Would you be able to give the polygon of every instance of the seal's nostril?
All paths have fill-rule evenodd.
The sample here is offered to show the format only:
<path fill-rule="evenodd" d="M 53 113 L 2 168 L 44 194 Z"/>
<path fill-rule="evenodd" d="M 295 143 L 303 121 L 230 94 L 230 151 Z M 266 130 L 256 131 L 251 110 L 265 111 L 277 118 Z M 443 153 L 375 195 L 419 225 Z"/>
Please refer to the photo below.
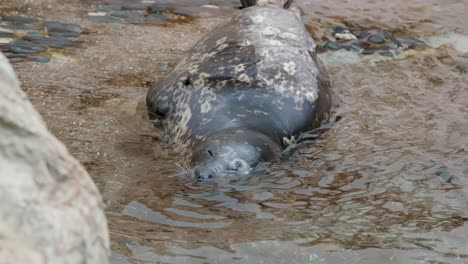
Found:
<path fill-rule="evenodd" d="M 211 179 L 215 176 L 212 174 L 208 174 L 207 177 L 209 179 Z"/>
<path fill-rule="evenodd" d="M 212 151 L 210 150 L 207 151 L 210 156 L 213 157 L 214 156 Z"/>
<path fill-rule="evenodd" d="M 200 179 L 201 178 L 200 171 L 197 169 L 194 170 L 194 175 L 195 179 Z"/>

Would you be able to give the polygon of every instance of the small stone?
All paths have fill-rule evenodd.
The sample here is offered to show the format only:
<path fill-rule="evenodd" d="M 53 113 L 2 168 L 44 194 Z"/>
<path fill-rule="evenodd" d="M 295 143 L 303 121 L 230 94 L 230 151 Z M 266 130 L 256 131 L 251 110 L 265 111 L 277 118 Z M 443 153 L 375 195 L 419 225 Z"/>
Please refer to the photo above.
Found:
<path fill-rule="evenodd" d="M 397 38 L 395 39 L 399 42 L 394 44 L 397 44 L 400 48 L 407 49 L 417 49 L 425 46 L 425 44 L 423 41 L 413 38 Z"/>
<path fill-rule="evenodd" d="M 8 61 L 9 59 L 10 63 L 15 63 L 22 62 L 26 59 L 22 58 L 9 58 Z"/>
<path fill-rule="evenodd" d="M 137 12 L 131 11 L 114 11 L 110 12 L 110 14 L 111 16 L 125 19 L 143 19 L 144 17 L 143 15 Z"/>
<path fill-rule="evenodd" d="M 150 13 L 158 13 L 158 14 L 163 12 L 166 11 L 167 11 L 167 7 L 160 5 L 151 5 L 153 6 L 149 6 L 146 10 Z"/>
<path fill-rule="evenodd" d="M 94 22 L 99 23 L 106 23 L 110 24 L 114 23 L 121 24 L 125 22 L 121 19 L 115 17 L 107 16 L 90 16 L 87 18 Z"/>
<path fill-rule="evenodd" d="M 346 30 L 347 31 L 340 32 L 342 33 L 337 33 L 335 34 L 335 38 L 341 40 L 355 40 L 358 38 L 350 32 Z"/>
<path fill-rule="evenodd" d="M 2 45 L 2 47 L 3 47 L 12 52 L 15 53 L 29 54 L 38 53 L 46 50 L 47 48 L 43 46 L 35 44 L 31 42 L 25 41 L 16 41 L 11 43 Z"/>
<path fill-rule="evenodd" d="M 3 21 L 7 21 L 14 24 L 28 24 L 38 22 L 38 20 L 34 18 L 30 18 L 22 16 L 12 15 L 10 16 L 4 16 L 1 18 Z"/>
<path fill-rule="evenodd" d="M 453 175 L 444 167 L 439 167 L 441 168 L 438 168 L 436 172 L 435 172 L 437 176 L 438 176 L 442 179 L 447 182 L 449 182 L 453 179 Z"/>
<path fill-rule="evenodd" d="M 466 166 L 462 166 L 462 171 L 464 174 L 468 174 L 468 165 L 464 165 Z"/>
<path fill-rule="evenodd" d="M 336 34 L 339 33 L 348 32 L 351 30 L 347 27 L 343 26 L 338 26 L 332 29 L 332 33 Z"/>
<path fill-rule="evenodd" d="M 468 71 L 468 62 L 457 62 L 455 68 L 461 72 L 462 73 L 467 73 Z"/>
<path fill-rule="evenodd" d="M 0 32 L 0 38 L 14 38 L 17 36 L 13 33 L 7 32 Z"/>
<path fill-rule="evenodd" d="M 385 34 L 381 32 L 379 32 L 373 35 L 368 39 L 370 41 L 368 42 L 379 44 L 385 42 Z"/>
<path fill-rule="evenodd" d="M 13 38 L 0 38 L 0 44 L 3 44 L 10 43 L 16 40 Z"/>
<path fill-rule="evenodd" d="M 35 44 L 51 48 L 60 48 L 73 46 L 77 45 L 71 40 L 66 38 L 60 37 L 54 37 L 36 36 L 32 36 L 28 35 L 22 38 L 24 39 L 22 40 L 26 40 L 31 42 Z"/>
<path fill-rule="evenodd" d="M 122 10 L 122 6 L 120 5 L 116 5 L 112 4 L 110 5 L 105 5 L 100 7 L 96 9 L 96 12 L 103 12 L 108 13 L 114 11 L 118 11 Z"/>
<path fill-rule="evenodd" d="M 384 52 L 379 52 L 379 55 L 386 57 L 394 57 L 395 55 L 391 52 L 386 51 Z"/>
<path fill-rule="evenodd" d="M 27 57 L 27 60 L 33 62 L 47 63 L 50 62 L 50 57 L 44 56 L 31 56 Z"/>
<path fill-rule="evenodd" d="M 37 31 L 41 29 L 42 28 L 32 25 L 21 25 L 12 24 L 8 25 L 0 25 L 0 29 L 1 28 L 14 31 Z"/>
<path fill-rule="evenodd" d="M 145 17 L 146 22 L 150 24 L 153 23 L 163 23 L 170 22 L 170 20 L 166 17 L 164 15 L 158 14 L 151 14 Z"/>
<path fill-rule="evenodd" d="M 331 41 L 327 41 L 326 46 L 328 49 L 337 50 L 341 49 L 342 48 L 337 42 Z"/>
<path fill-rule="evenodd" d="M 362 39 L 368 37 L 371 33 L 369 31 L 361 30 L 353 30 L 352 33 L 356 36 L 357 36 L 358 39 Z"/>
<path fill-rule="evenodd" d="M 344 49 L 348 51 L 357 52 L 361 52 L 362 49 L 358 47 L 353 45 L 348 45 L 350 46 L 344 46 Z"/>
<path fill-rule="evenodd" d="M 135 3 L 133 4 L 127 4 L 122 6 L 121 10 L 127 10 L 131 11 L 144 10 L 151 5 L 147 4 L 139 3 Z"/>
<path fill-rule="evenodd" d="M 80 36 L 82 29 L 80 25 L 57 22 L 47 21 L 48 22 L 44 22 L 44 26 L 47 30 L 49 36 L 62 37 L 72 37 L 72 38 Z"/>

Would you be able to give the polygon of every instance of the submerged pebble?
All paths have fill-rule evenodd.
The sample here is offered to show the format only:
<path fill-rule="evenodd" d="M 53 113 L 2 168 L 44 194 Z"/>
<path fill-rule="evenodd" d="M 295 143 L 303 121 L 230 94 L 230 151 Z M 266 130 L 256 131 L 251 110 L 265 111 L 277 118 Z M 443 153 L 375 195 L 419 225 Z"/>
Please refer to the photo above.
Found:
<path fill-rule="evenodd" d="M 0 29 L 1 28 L 14 31 L 37 31 L 41 29 L 42 28 L 32 25 L 31 25 L 13 24 L 9 24 L 5 25 L 0 25 Z"/>
<path fill-rule="evenodd" d="M 13 33 L 7 32 L 0 32 L 0 38 L 14 38 L 17 36 Z"/>
<path fill-rule="evenodd" d="M 94 22 L 99 23 L 109 24 L 116 23 L 123 23 L 123 20 L 119 18 L 108 16 L 88 16 L 88 20 L 89 19 Z"/>
<path fill-rule="evenodd" d="M 338 50 L 342 48 L 337 42 L 329 41 L 326 43 L 326 47 L 333 50 Z"/>
<path fill-rule="evenodd" d="M 71 40 L 66 38 L 60 37 L 55 37 L 35 36 L 28 36 L 30 35 L 23 37 L 23 40 L 26 40 L 38 45 L 45 46 L 51 48 L 58 48 L 74 46 L 77 45 Z"/>
<path fill-rule="evenodd" d="M 44 63 L 50 62 L 50 57 L 44 56 L 31 56 L 27 57 L 27 59 L 28 61 Z"/>
<path fill-rule="evenodd" d="M 5 16 L 1 17 L 1 20 L 15 24 L 29 24 L 38 22 L 38 19 L 27 17 L 16 15 L 7 15 L 9 16 Z"/>
<path fill-rule="evenodd" d="M 25 41 L 16 41 L 0 46 L 14 53 L 30 54 L 42 52 L 46 50 L 47 48 L 43 46 L 35 44 L 31 42 Z"/>
<path fill-rule="evenodd" d="M 379 32 L 379 33 L 371 35 L 368 40 L 373 43 L 375 43 L 379 44 L 385 42 L 385 34 L 381 32 Z"/>
<path fill-rule="evenodd" d="M 82 30 L 81 26 L 74 24 L 69 24 L 60 22 L 56 22 L 46 21 L 48 22 L 44 22 L 44 28 L 46 29 L 49 36 L 60 37 L 68 37 L 75 38 L 80 36 Z"/>
<path fill-rule="evenodd" d="M 468 71 L 468 62 L 456 62 L 455 68 L 462 73 L 467 73 Z"/>

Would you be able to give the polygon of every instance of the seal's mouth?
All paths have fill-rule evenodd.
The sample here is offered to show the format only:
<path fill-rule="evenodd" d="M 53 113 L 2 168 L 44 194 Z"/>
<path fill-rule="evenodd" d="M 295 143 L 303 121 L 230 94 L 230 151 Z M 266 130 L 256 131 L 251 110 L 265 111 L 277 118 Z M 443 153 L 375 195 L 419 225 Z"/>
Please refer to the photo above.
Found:
<path fill-rule="evenodd" d="M 193 176 L 197 181 L 202 182 L 206 182 L 218 177 L 231 176 L 248 175 L 252 170 L 251 166 L 247 162 L 237 159 L 232 161 L 228 164 L 224 166 L 200 166 L 196 167 L 193 171 Z"/>

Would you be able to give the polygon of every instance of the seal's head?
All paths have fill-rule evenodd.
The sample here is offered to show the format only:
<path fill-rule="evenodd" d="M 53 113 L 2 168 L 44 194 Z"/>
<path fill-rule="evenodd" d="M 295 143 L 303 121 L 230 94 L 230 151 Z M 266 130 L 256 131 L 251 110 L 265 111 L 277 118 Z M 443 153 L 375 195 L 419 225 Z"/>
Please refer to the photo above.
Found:
<path fill-rule="evenodd" d="M 261 132 L 247 129 L 228 129 L 208 136 L 195 147 L 192 157 L 193 175 L 197 181 L 208 181 L 216 177 L 224 175 L 234 175 L 247 174 L 257 165 L 261 162 L 273 161 L 279 157 L 281 150 L 280 145 Z"/>

